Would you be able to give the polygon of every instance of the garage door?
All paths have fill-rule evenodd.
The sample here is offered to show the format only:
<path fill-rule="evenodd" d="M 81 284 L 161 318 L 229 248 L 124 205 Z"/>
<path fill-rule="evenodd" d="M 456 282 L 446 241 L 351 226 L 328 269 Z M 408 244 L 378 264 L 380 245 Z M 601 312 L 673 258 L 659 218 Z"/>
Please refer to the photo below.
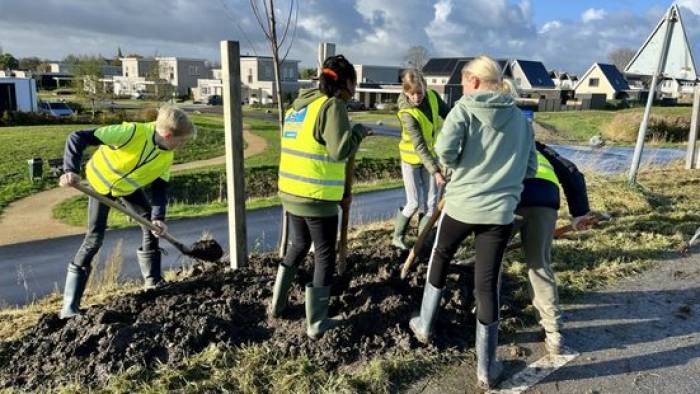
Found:
<path fill-rule="evenodd" d="M 14 84 L 6 83 L 0 83 L 0 114 L 6 111 L 16 111 L 17 109 L 16 93 Z"/>

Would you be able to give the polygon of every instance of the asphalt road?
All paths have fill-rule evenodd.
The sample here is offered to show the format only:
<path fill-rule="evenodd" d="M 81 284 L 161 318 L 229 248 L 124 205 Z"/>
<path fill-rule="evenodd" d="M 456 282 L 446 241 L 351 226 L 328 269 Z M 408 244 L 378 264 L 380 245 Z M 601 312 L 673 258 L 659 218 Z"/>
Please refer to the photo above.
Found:
<path fill-rule="evenodd" d="M 0 268 L 5 274 L 0 277 L 0 302 L 8 304 L 25 304 L 50 293 L 54 288 L 63 289 L 66 267 L 82 242 L 82 236 L 68 236 L 60 238 L 23 243 L 0 247 Z M 385 220 L 392 216 L 404 199 L 403 188 L 355 195 L 351 211 L 351 225 L 358 225 Z M 275 249 L 279 239 L 281 216 L 281 207 L 273 207 L 246 212 L 248 252 L 269 251 Z M 204 231 L 209 231 L 225 250 L 228 250 L 228 222 L 225 213 L 208 217 L 180 220 L 169 222 L 169 228 L 171 233 L 186 244 L 196 241 Z M 140 274 L 135 259 L 135 250 L 140 244 L 140 228 L 111 230 L 107 232 L 100 257 L 102 261 L 113 253 L 118 243 L 122 242 L 124 262 L 122 271 L 125 277 L 138 278 Z M 168 254 L 164 259 L 163 268 L 177 268 L 184 261 L 176 250 L 166 242 L 161 243 Z"/>

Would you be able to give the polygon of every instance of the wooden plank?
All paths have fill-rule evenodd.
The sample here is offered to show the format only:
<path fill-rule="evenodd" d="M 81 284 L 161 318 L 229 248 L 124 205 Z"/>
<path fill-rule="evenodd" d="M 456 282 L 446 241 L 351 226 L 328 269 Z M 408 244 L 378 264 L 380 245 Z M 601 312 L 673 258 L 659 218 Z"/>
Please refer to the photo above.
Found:
<path fill-rule="evenodd" d="M 244 151 L 241 98 L 240 63 L 240 50 L 238 41 L 221 41 L 221 56 L 223 87 L 223 100 L 225 135 L 226 164 L 228 207 L 228 223 L 230 264 L 233 269 L 241 268 L 247 266 L 247 237 L 245 212 Z"/>

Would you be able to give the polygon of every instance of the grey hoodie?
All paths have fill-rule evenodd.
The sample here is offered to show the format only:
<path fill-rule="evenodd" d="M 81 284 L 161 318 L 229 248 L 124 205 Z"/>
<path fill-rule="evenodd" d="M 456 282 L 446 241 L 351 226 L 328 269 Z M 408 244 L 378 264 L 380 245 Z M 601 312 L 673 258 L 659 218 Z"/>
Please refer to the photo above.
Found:
<path fill-rule="evenodd" d="M 496 224 L 501 225 L 511 223 L 522 191 L 524 178 L 534 176 L 537 169 L 537 162 L 533 130 L 527 119 L 516 106 L 511 96 L 500 92 L 485 91 L 463 96 L 448 115 L 438 136 L 435 147 L 435 151 L 442 165 L 454 171 L 446 188 L 446 199 L 445 212 L 451 217 L 464 223 L 477 224 Z"/>

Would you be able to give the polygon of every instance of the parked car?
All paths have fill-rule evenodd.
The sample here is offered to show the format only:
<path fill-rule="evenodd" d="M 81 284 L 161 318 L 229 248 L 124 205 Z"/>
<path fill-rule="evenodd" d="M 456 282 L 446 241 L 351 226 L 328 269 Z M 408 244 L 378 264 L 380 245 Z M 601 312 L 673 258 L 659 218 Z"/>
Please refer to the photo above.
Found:
<path fill-rule="evenodd" d="M 210 95 L 207 101 L 208 106 L 209 105 L 222 105 L 223 103 L 222 97 L 219 95 Z"/>
<path fill-rule="evenodd" d="M 355 99 L 352 99 L 347 102 L 347 109 L 350 111 L 362 111 L 366 110 L 364 103 L 359 101 Z"/>
<path fill-rule="evenodd" d="M 142 92 L 133 92 L 130 96 L 130 98 L 136 100 L 140 100 L 145 98 L 145 94 Z"/>
<path fill-rule="evenodd" d="M 69 117 L 74 114 L 73 110 L 63 101 L 48 101 L 50 102 L 41 101 L 39 104 L 39 112 L 45 114 L 57 117 Z"/>

